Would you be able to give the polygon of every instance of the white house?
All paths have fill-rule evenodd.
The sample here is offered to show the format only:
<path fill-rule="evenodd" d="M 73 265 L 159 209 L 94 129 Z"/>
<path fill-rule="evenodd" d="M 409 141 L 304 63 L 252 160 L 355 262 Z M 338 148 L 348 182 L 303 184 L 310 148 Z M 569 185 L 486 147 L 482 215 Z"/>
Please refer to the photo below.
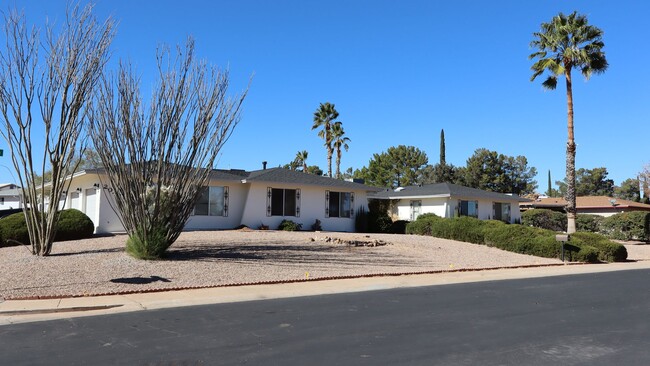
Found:
<path fill-rule="evenodd" d="M 427 185 L 402 187 L 393 190 L 387 190 L 371 194 L 369 199 L 391 200 L 391 214 L 394 219 L 414 221 L 421 213 L 432 213 L 438 216 L 447 218 L 461 216 L 469 216 L 485 220 L 490 219 L 499 220 L 511 223 L 520 222 L 519 202 L 528 200 L 514 195 L 495 193 L 448 183 L 439 183 Z"/>
<path fill-rule="evenodd" d="M 23 203 L 21 197 L 21 188 L 11 183 L 6 183 L 4 184 L 0 184 L 0 210 L 5 210 L 23 208 Z"/>
<path fill-rule="evenodd" d="M 186 224 L 185 230 L 218 229 L 232 229 L 242 225 L 255 228 L 265 225 L 275 230 L 284 218 L 302 224 L 303 229 L 310 229 L 316 220 L 320 220 L 322 230 L 331 231 L 353 232 L 355 228 L 355 213 L 362 207 L 367 209 L 367 193 L 379 190 L 359 183 L 313 175 L 281 168 L 271 168 L 251 172 L 240 170 L 226 170 L 216 169 L 211 172 L 210 180 L 203 195 L 195 207 L 194 212 Z M 89 169 L 73 174 L 69 190 L 62 206 L 82 210 L 95 224 L 95 233 L 106 233 L 123 232 L 124 229 L 113 207 L 114 203 L 111 191 L 110 182 L 103 169 Z"/>

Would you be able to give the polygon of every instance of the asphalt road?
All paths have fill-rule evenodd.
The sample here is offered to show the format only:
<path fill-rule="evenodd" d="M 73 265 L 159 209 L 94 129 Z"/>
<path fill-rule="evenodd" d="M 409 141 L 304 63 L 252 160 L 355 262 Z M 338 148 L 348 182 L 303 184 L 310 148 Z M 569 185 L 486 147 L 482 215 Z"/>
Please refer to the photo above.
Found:
<path fill-rule="evenodd" d="M 293 365 L 646 365 L 650 363 L 650 270 L 632 270 L 606 273 L 414 288 L 178 308 L 2 326 L 0 330 L 0 365 L 105 365 L 210 365 L 214 364 Z"/>

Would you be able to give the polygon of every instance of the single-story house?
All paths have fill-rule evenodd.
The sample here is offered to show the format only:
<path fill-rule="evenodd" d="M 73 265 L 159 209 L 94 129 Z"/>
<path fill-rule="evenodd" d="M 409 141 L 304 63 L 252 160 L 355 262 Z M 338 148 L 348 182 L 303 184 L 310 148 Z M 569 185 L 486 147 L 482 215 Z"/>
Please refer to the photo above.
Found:
<path fill-rule="evenodd" d="M 628 200 L 603 196 L 580 196 L 576 198 L 576 209 L 578 214 L 592 214 L 607 217 L 618 213 L 634 211 L 650 211 L 650 205 Z M 536 208 L 547 209 L 564 212 L 567 202 L 564 198 L 540 197 L 532 201 L 520 203 L 520 210 L 523 211 Z"/>
<path fill-rule="evenodd" d="M 23 203 L 21 197 L 21 188 L 11 183 L 5 183 L 0 185 L 0 210 L 7 210 L 14 209 L 23 208 Z"/>
<path fill-rule="evenodd" d="M 281 168 L 271 168 L 254 171 L 213 169 L 208 185 L 185 226 L 186 230 L 232 229 L 244 225 L 251 228 L 257 228 L 264 225 L 272 229 L 277 228 L 282 220 L 287 219 L 303 225 L 303 229 L 310 229 L 316 220 L 320 221 L 322 230 L 330 231 L 353 232 L 355 228 L 355 213 L 362 208 L 367 209 L 367 194 L 379 190 L 359 183 L 314 175 Z M 124 228 L 119 219 L 111 193 L 110 181 L 103 169 L 88 169 L 73 174 L 69 191 L 59 205 L 63 208 L 76 208 L 88 215 L 94 223 L 96 233 L 108 233 L 123 232 Z"/>
<path fill-rule="evenodd" d="M 424 185 L 401 187 L 394 190 L 386 190 L 371 194 L 368 199 L 392 200 L 390 215 L 394 219 L 414 221 L 420 214 L 431 213 L 447 218 L 461 216 L 470 216 L 484 220 L 493 219 L 512 223 L 519 222 L 521 218 L 518 208 L 519 202 L 528 200 L 515 195 L 490 192 L 449 183 L 437 183 Z"/>

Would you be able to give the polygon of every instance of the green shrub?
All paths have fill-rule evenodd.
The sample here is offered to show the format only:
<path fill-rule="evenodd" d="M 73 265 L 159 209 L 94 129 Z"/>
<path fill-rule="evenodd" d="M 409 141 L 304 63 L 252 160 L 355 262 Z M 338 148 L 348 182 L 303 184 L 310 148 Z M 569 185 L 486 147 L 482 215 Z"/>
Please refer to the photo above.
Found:
<path fill-rule="evenodd" d="M 600 230 L 600 226 L 604 218 L 603 216 L 588 214 L 578 214 L 576 218 L 576 229 L 579 231 L 598 233 Z"/>
<path fill-rule="evenodd" d="M 598 259 L 602 261 L 611 262 L 621 262 L 626 260 L 628 254 L 625 246 L 611 241 L 603 235 L 587 232 L 577 232 L 570 235 L 570 244 L 576 244 L 580 246 L 590 246 L 596 248 L 598 251 Z"/>
<path fill-rule="evenodd" d="M 532 209 L 523 212 L 521 216 L 521 221 L 522 225 L 546 229 L 554 231 L 566 231 L 567 219 L 566 214 L 559 212 L 546 209 Z"/>
<path fill-rule="evenodd" d="M 279 225 L 278 230 L 287 231 L 297 231 L 301 230 L 302 226 L 302 224 L 296 223 L 295 222 L 290 220 L 285 219 L 284 218 Z"/>
<path fill-rule="evenodd" d="M 633 212 L 625 212 L 604 218 L 600 226 L 601 228 L 601 233 L 612 239 L 623 240 L 641 240 L 646 241 L 650 239 L 650 212 L 635 211 Z"/>
<path fill-rule="evenodd" d="M 417 219 L 407 224 L 406 229 L 406 234 L 421 235 L 432 235 L 431 227 L 434 221 L 443 219 L 432 213 L 425 214 L 419 215 Z"/>
<path fill-rule="evenodd" d="M 431 230 L 431 235 L 438 237 L 449 239 L 456 240 L 478 244 L 484 243 L 484 226 L 481 220 L 475 218 L 464 216 L 455 218 L 438 220 L 432 223 Z"/>
<path fill-rule="evenodd" d="M 166 231 L 164 228 L 160 227 L 146 231 L 142 228 L 138 228 L 134 234 L 127 239 L 126 248 L 127 253 L 132 256 L 139 259 L 152 260 L 160 259 L 164 256 L 166 249 L 172 244 L 167 240 Z"/>
<path fill-rule="evenodd" d="M 389 229 L 389 233 L 394 234 L 405 234 L 406 232 L 406 228 L 409 223 L 409 221 L 405 220 L 398 220 L 394 222 L 393 222 L 390 227 Z"/>
<path fill-rule="evenodd" d="M 0 246 L 11 246 L 23 244 L 28 246 L 30 243 L 28 232 L 25 219 L 23 212 L 19 212 L 0 219 L 0 234 L 4 239 L 4 241 L 0 241 Z"/>
<path fill-rule="evenodd" d="M 75 209 L 68 209 L 60 212 L 57 232 L 55 237 L 55 241 L 77 240 L 92 237 L 94 230 L 94 225 L 91 219 L 87 215 L 80 211 Z"/>

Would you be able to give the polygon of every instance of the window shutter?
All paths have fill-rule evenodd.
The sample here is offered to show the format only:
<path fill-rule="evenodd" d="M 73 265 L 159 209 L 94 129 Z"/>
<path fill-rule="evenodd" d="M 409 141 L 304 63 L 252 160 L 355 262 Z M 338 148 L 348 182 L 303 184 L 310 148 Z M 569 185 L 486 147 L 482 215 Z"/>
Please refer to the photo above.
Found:
<path fill-rule="evenodd" d="M 355 209 L 354 208 L 354 192 L 350 192 L 350 217 L 354 216 Z"/>
<path fill-rule="evenodd" d="M 300 189 L 296 189 L 296 217 L 300 217 L 300 205 L 301 191 Z"/>
<path fill-rule="evenodd" d="M 271 216 L 271 205 L 272 189 L 271 187 L 267 187 L 267 197 L 266 212 L 266 216 L 269 217 Z"/>
<path fill-rule="evenodd" d="M 223 213 L 224 217 L 227 217 L 228 215 L 229 201 L 229 187 L 225 186 L 224 187 L 224 206 Z"/>
<path fill-rule="evenodd" d="M 330 191 L 326 190 L 325 195 L 325 217 L 328 218 L 329 216 L 329 203 Z"/>

